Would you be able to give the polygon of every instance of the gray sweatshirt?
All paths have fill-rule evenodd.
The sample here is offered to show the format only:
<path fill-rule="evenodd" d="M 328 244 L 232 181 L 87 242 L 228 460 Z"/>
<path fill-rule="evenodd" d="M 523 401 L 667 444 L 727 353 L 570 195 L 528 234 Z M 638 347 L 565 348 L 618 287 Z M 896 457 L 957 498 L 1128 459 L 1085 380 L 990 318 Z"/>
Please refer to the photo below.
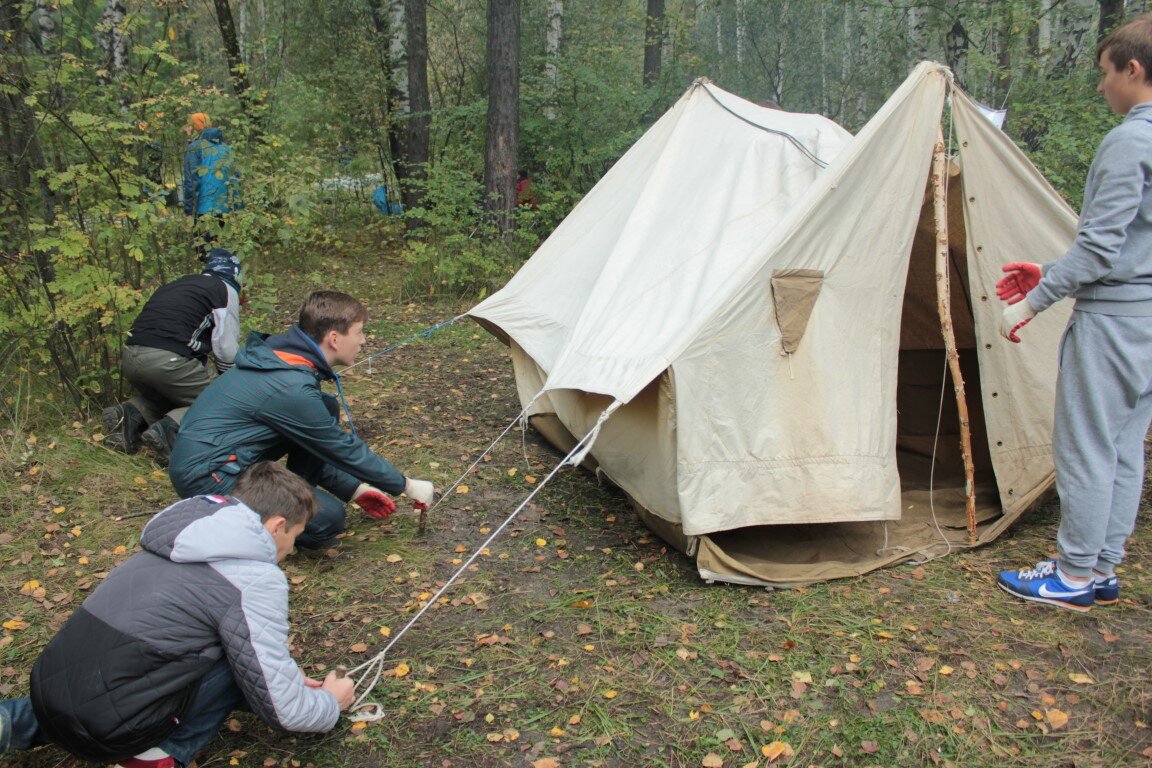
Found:
<path fill-rule="evenodd" d="M 1067 295 L 1076 298 L 1076 310 L 1110 315 L 1152 316 L 1152 153 L 1152 101 L 1136 105 L 1121 123 L 1109 132 L 1101 144 L 1087 176 L 1083 206 L 1074 245 L 1063 257 L 1043 266 L 1043 279 L 1027 296 L 1029 304 L 1039 313 Z"/>

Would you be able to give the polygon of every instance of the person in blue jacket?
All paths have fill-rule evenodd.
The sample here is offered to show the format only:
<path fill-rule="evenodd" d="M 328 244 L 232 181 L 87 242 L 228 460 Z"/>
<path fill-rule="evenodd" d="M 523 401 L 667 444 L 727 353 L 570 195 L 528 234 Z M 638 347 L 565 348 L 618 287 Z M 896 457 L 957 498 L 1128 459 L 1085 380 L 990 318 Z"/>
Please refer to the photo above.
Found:
<path fill-rule="evenodd" d="M 429 505 L 434 499 L 433 482 L 406 477 L 379 455 L 352 429 L 346 432 L 338 418 L 343 399 L 339 376 L 332 367 L 352 365 L 363 343 L 367 310 L 358 300 L 342 292 L 318 291 L 310 295 L 302 307 L 298 323 L 284 333 L 271 336 L 254 333 L 237 356 L 233 368 L 215 379 L 193 404 L 181 422 L 170 459 L 169 476 L 177 492 L 185 497 L 201 494 L 228 494 L 239 474 L 254 463 L 287 457 L 287 467 L 311 484 L 317 503 L 317 513 L 298 540 L 300 548 L 323 551 L 336 545 L 345 525 L 345 502 L 353 501 L 369 516 L 384 520 L 396 507 L 387 494 L 404 494 L 418 504 Z M 321 382 L 334 381 L 340 400 L 322 391 Z"/>
<path fill-rule="evenodd" d="M 198 221 L 200 242 L 197 249 L 203 260 L 216 237 L 216 230 L 223 226 L 225 215 L 242 207 L 239 195 L 239 177 L 234 166 L 233 150 L 224 140 L 223 131 L 212 126 L 206 113 L 195 113 L 189 123 L 193 131 L 185 150 L 183 169 L 184 213 Z"/>

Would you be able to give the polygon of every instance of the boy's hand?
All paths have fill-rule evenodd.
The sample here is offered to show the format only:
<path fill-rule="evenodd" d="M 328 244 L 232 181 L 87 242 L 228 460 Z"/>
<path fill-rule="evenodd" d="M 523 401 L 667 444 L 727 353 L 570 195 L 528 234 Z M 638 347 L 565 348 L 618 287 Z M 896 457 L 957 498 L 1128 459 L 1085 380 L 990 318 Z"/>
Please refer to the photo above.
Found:
<path fill-rule="evenodd" d="M 1010 304 L 1015 304 L 1022 300 L 1026 294 L 1036 287 L 1041 280 L 1042 272 L 1039 264 L 1031 263 L 1013 263 L 1003 266 L 1002 270 L 1007 274 L 996 284 L 997 296 Z"/>
<path fill-rule="evenodd" d="M 1002 336 L 1013 343 L 1020 343 L 1020 338 L 1015 333 L 1028 323 L 1037 313 L 1026 299 L 1010 304 L 1003 312 L 1000 331 Z"/>
<path fill-rule="evenodd" d="M 429 506 L 434 502 L 435 489 L 433 483 L 429 481 L 407 478 L 404 492 L 412 501 Z"/>
<path fill-rule="evenodd" d="M 352 678 L 346 677 L 337 677 L 337 672 L 331 672 L 325 678 L 320 689 L 326 691 L 335 697 L 341 711 L 346 711 L 355 702 L 355 684 Z"/>
<path fill-rule="evenodd" d="M 303 681 L 306 687 L 316 689 L 322 688 L 323 684 L 322 681 L 316 680 L 305 675 L 301 672 Z"/>
<path fill-rule="evenodd" d="M 392 499 L 379 489 L 362 483 L 352 497 L 352 501 L 358 505 L 368 516 L 380 520 L 385 520 L 396 510 L 396 506 Z"/>

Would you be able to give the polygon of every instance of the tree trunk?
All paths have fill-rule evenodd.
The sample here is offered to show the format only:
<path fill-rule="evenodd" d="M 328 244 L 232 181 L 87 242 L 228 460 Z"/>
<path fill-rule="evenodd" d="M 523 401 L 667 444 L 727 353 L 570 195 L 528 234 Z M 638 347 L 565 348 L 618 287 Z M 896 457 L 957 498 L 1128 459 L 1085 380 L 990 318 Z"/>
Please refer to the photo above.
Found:
<path fill-rule="evenodd" d="M 512 215 L 515 203 L 516 167 L 518 151 L 518 114 L 519 86 L 518 69 L 520 26 L 519 0 L 488 0 L 487 21 L 487 69 L 489 89 L 485 157 L 486 209 L 494 214 L 497 225 L 506 238 L 511 235 Z"/>
<path fill-rule="evenodd" d="M 407 122 L 406 142 L 407 154 L 404 160 L 406 174 L 412 179 L 423 179 L 426 175 L 426 167 L 430 157 L 430 118 L 431 106 L 428 87 L 428 57 L 426 0 L 406 0 L 407 36 L 407 73 L 409 118 Z M 421 189 L 403 185 L 401 190 L 405 207 L 412 208 L 421 204 L 423 195 Z"/>
<path fill-rule="evenodd" d="M 1098 42 L 1118 27 L 1124 19 L 1125 0 L 1099 0 L 1099 16 L 1097 40 Z"/>
<path fill-rule="evenodd" d="M 240 101 L 242 110 L 252 122 L 254 128 L 256 124 L 249 81 L 243 60 L 230 5 L 228 0 L 213 0 L 228 63 L 230 77 L 234 91 Z"/>
<path fill-rule="evenodd" d="M 389 81 L 388 101 L 390 118 L 389 127 L 389 143 L 392 155 L 397 162 L 397 174 L 402 179 L 408 179 L 407 171 L 409 151 L 407 144 L 408 130 L 406 122 L 411 112 L 408 73 L 407 50 L 408 42 L 407 11 L 404 0 L 388 0 L 389 47 L 388 51 Z"/>
<path fill-rule="evenodd" d="M 747 24 L 745 6 L 745 0 L 735 0 L 735 12 L 734 16 L 735 24 L 735 55 L 737 67 L 742 68 L 745 62 L 747 39 Z"/>
<path fill-rule="evenodd" d="M 561 47 L 564 9 L 563 0 L 548 0 L 548 21 L 546 34 L 545 57 L 545 85 L 547 92 L 544 113 L 547 120 L 554 121 L 557 116 L 557 96 L 559 84 L 559 63 Z"/>
<path fill-rule="evenodd" d="M 101 19 L 97 27 L 97 41 L 103 55 L 103 62 L 104 71 L 99 78 L 102 83 L 107 84 L 117 79 L 127 64 L 127 38 L 123 29 L 126 11 L 122 0 L 107 0 Z"/>
<path fill-rule="evenodd" d="M 41 51 L 46 55 L 59 53 L 59 25 L 56 19 L 57 10 L 54 3 L 49 0 L 36 0 L 35 7 L 35 18 L 39 34 Z"/>
<path fill-rule="evenodd" d="M 651 88 L 659 82 L 661 69 L 661 55 L 664 31 L 665 17 L 665 5 L 664 0 L 647 0 L 643 70 L 643 83 L 645 87 Z"/>

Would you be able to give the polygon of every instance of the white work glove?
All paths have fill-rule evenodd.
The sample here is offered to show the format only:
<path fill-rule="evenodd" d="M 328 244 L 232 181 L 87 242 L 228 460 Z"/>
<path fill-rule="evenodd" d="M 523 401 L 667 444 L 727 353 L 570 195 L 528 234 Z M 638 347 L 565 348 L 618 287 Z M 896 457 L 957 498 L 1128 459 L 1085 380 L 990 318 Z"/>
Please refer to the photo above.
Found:
<path fill-rule="evenodd" d="M 385 520 L 396 510 L 396 506 L 392 499 L 382 491 L 365 483 L 361 483 L 352 497 L 352 502 L 357 504 L 368 516 L 380 520 Z"/>
<path fill-rule="evenodd" d="M 1031 321 L 1033 317 L 1037 314 L 1026 297 L 1005 308 L 1002 316 L 1000 332 L 1004 338 L 1014 343 L 1020 343 L 1021 339 L 1015 333 Z"/>
<path fill-rule="evenodd" d="M 434 501 L 434 497 L 435 491 L 433 483 L 429 481 L 410 478 L 406 478 L 404 494 L 417 504 L 426 506 L 430 506 Z"/>

